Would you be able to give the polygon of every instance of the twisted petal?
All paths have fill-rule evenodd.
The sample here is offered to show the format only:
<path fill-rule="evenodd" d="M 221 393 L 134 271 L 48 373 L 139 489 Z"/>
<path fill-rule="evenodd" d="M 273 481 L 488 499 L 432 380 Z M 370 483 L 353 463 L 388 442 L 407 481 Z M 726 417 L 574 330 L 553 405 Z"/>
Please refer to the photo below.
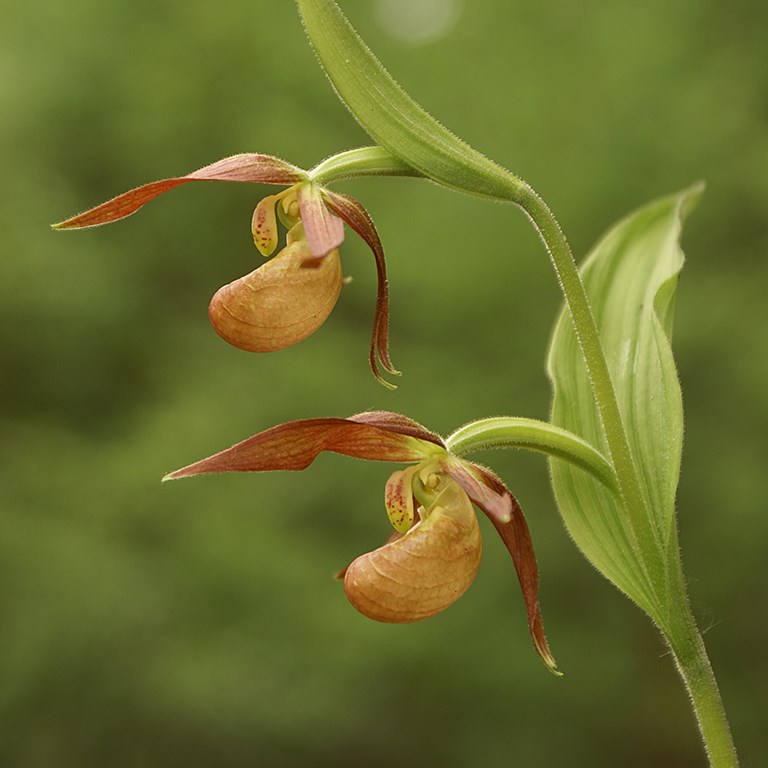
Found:
<path fill-rule="evenodd" d="M 379 372 L 379 365 L 389 374 L 400 375 L 392 364 L 389 353 L 389 292 L 385 258 L 383 246 L 373 221 L 364 206 L 358 201 L 350 196 L 324 190 L 324 196 L 328 207 L 349 225 L 366 243 L 374 254 L 378 282 L 374 324 L 369 357 L 371 367 L 376 378 L 383 383 L 387 384 Z"/>
<path fill-rule="evenodd" d="M 446 470 L 449 475 L 462 486 L 474 503 L 483 510 L 486 514 L 502 523 L 509 522 L 513 514 L 513 508 L 517 503 L 511 493 L 501 481 L 487 469 L 465 460 L 454 460 L 446 463 Z M 488 482 L 493 477 L 494 483 Z"/>
<path fill-rule="evenodd" d="M 307 419 L 285 423 L 259 433 L 229 448 L 165 476 L 164 480 L 177 479 L 195 475 L 222 472 L 289 470 L 302 470 L 309 466 L 320 453 L 326 451 L 371 460 L 406 463 L 415 462 L 444 451 L 440 439 L 405 417 L 387 412 L 369 412 L 348 419 L 334 418 Z"/>
<path fill-rule="evenodd" d="M 54 225 L 55 229 L 69 229 L 90 227 L 113 222 L 131 215 L 152 199 L 181 185 L 195 181 L 225 181 L 282 184 L 293 184 L 303 180 L 307 176 L 304 171 L 278 158 L 268 155 L 249 153 L 243 153 L 226 158 L 204 167 L 184 176 L 165 179 L 149 183 L 133 189 L 87 211 Z"/>
<path fill-rule="evenodd" d="M 529 629 L 535 649 L 550 671 L 559 675 L 556 664 L 547 644 L 539 602 L 538 568 L 528 527 L 519 504 L 507 487 L 492 471 L 471 462 L 454 460 L 449 465 L 449 473 L 464 489 L 472 501 L 485 512 L 512 556 L 526 607 Z"/>

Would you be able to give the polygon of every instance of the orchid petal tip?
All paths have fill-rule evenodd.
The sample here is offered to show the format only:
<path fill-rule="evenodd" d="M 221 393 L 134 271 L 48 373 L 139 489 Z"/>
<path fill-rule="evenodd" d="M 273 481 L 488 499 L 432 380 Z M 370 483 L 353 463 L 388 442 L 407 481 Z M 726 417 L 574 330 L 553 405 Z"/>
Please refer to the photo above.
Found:
<path fill-rule="evenodd" d="M 544 647 L 538 642 L 533 643 L 540 658 L 545 665 L 548 671 L 558 678 L 563 677 L 564 673 L 557 668 L 557 663 L 546 645 Z"/>
<path fill-rule="evenodd" d="M 393 391 L 398 389 L 398 385 L 385 379 L 383 375 L 380 372 L 378 367 L 372 362 L 371 366 L 375 377 L 378 382 L 386 388 Z M 398 377 L 402 376 L 402 373 L 389 365 L 384 365 L 382 362 L 382 366 L 387 374 Z"/>
<path fill-rule="evenodd" d="M 549 659 L 544 660 L 548 671 L 556 677 L 560 678 L 564 677 L 564 673 L 557 668 L 556 663 L 554 659 L 550 657 Z"/>
<path fill-rule="evenodd" d="M 72 223 L 72 218 L 57 222 L 50 225 L 51 229 L 57 231 L 63 231 L 75 229 L 82 229 L 83 227 L 79 225 Z"/>

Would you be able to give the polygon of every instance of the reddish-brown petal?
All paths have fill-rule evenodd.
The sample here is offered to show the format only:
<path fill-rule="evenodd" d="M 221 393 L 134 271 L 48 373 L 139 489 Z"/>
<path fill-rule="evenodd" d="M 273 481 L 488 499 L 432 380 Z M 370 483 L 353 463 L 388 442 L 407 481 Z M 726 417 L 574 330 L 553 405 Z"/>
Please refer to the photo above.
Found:
<path fill-rule="evenodd" d="M 365 207 L 357 200 L 349 196 L 324 190 L 325 199 L 330 209 L 345 221 L 366 243 L 374 254 L 378 282 L 374 324 L 370 350 L 370 364 L 374 374 L 378 379 L 389 386 L 393 386 L 384 380 L 379 371 L 379 364 L 389 374 L 400 375 L 392 364 L 389 353 L 389 292 L 384 249 L 373 221 Z"/>
<path fill-rule="evenodd" d="M 152 199 L 181 185 L 195 181 L 223 181 L 284 184 L 294 184 L 307 177 L 304 171 L 276 157 L 252 153 L 243 153 L 226 158 L 204 167 L 184 176 L 165 179 L 142 185 L 71 218 L 54 225 L 55 229 L 70 229 L 90 227 L 113 222 L 131 215 Z"/>
<path fill-rule="evenodd" d="M 441 437 L 410 418 L 396 412 L 382 411 L 367 411 L 349 417 L 350 421 L 367 424 L 422 440 L 432 442 L 441 448 L 445 448 Z"/>
<path fill-rule="evenodd" d="M 491 471 L 474 463 L 465 461 L 455 461 L 458 470 L 450 466 L 449 473 L 464 489 L 472 501 L 485 512 L 512 556 L 526 607 L 530 634 L 536 651 L 549 670 L 559 675 L 556 664 L 547 644 L 539 602 L 538 569 L 529 530 L 520 506 L 505 484 Z M 506 520 L 500 517 L 497 509 L 489 508 L 489 500 L 494 508 L 496 504 L 493 498 L 506 497 L 509 510 Z"/>
<path fill-rule="evenodd" d="M 309 466 L 320 453 L 326 451 L 369 460 L 407 463 L 419 461 L 434 453 L 435 449 L 432 443 L 389 429 L 350 419 L 332 418 L 321 418 L 288 422 L 264 431 L 229 448 L 167 475 L 164 479 L 177 479 L 194 475 L 223 472 L 290 470 L 302 470 Z"/>
<path fill-rule="evenodd" d="M 445 463 L 445 468 L 449 475 L 462 486 L 474 503 L 490 516 L 502 523 L 506 523 L 511 519 L 513 512 L 513 506 L 517 503 L 512 495 L 500 480 L 487 469 L 468 461 L 455 459 Z M 488 480 L 495 477 L 497 484 L 491 485 Z"/>
<path fill-rule="evenodd" d="M 343 221 L 332 213 L 326 206 L 323 200 L 320 188 L 310 182 L 299 186 L 297 196 L 301 218 L 307 242 L 314 257 L 322 257 L 340 246 L 344 239 L 344 230 Z"/>

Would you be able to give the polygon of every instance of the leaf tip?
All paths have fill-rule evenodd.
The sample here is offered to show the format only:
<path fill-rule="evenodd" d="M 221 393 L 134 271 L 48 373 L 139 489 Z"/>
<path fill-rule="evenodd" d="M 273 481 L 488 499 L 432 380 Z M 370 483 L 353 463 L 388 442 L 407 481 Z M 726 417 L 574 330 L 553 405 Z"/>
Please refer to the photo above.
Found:
<path fill-rule="evenodd" d="M 681 212 L 684 219 L 697 205 L 706 189 L 706 182 L 700 179 L 693 183 L 680 194 L 681 202 Z"/>

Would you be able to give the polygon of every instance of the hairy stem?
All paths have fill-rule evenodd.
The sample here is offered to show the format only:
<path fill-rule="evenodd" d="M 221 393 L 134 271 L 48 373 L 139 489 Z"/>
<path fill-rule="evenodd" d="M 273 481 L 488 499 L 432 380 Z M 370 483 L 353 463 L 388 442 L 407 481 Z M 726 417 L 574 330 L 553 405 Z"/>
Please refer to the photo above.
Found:
<path fill-rule="evenodd" d="M 538 232 L 547 250 L 556 273 L 569 310 L 576 335 L 584 358 L 624 505 L 633 530 L 641 557 L 647 566 L 657 560 L 661 544 L 647 511 L 612 381 L 595 319 L 568 242 L 552 212 L 540 197 L 527 185 L 514 201 L 527 215 Z M 663 580 L 657 568 L 648 567 L 648 575 L 656 593 L 657 600 L 663 600 Z"/>
<path fill-rule="evenodd" d="M 327 158 L 309 171 L 308 175 L 310 180 L 318 184 L 323 185 L 333 181 L 356 177 L 385 176 L 410 176 L 422 177 L 422 174 L 381 146 L 367 146 L 342 152 Z"/>
<path fill-rule="evenodd" d="M 691 613 L 687 597 L 681 590 L 679 599 L 670 614 L 670 627 L 665 633 L 665 638 L 671 650 L 678 671 L 687 689 L 711 768 L 738 768 L 739 762 L 719 690 L 702 636 Z"/>
<path fill-rule="evenodd" d="M 531 450 L 568 461 L 593 475 L 614 493 L 618 491 L 613 467 L 593 446 L 572 433 L 547 422 L 521 417 L 493 417 L 479 420 L 466 425 L 453 432 L 444 442 L 451 453 L 461 456 L 474 451 L 496 448 L 514 448 Z"/>

